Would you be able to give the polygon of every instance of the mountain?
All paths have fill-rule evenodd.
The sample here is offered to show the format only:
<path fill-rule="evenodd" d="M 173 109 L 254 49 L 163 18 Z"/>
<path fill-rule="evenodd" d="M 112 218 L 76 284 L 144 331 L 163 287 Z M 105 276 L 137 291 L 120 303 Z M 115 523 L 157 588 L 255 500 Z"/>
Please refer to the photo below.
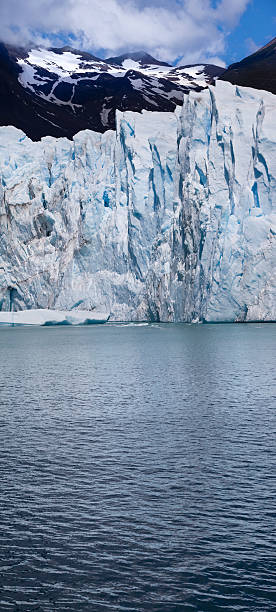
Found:
<path fill-rule="evenodd" d="M 183 101 L 183 95 L 191 90 L 200 91 L 213 81 L 222 71 L 221 67 L 204 65 L 173 67 L 154 59 L 144 52 L 140 52 L 103 60 L 92 55 L 69 47 L 47 49 L 43 48 L 22 49 L 0 44 L 0 125 L 12 125 L 23 130 L 33 141 L 47 135 L 58 137 L 65 136 L 71 138 L 80 130 L 89 129 L 100 132 L 115 128 L 115 109 L 136 111 L 149 110 L 173 112 Z"/>
<path fill-rule="evenodd" d="M 38 309 L 105 311 L 115 320 L 180 321 L 276 321 L 276 282 L 275 271 L 276 249 L 275 200 L 276 178 L 276 97 L 270 93 L 231 85 L 217 80 L 216 85 L 202 91 L 184 94 L 184 105 L 173 113 L 117 111 L 116 130 L 103 134 L 86 130 L 74 136 L 73 141 L 48 137 L 34 143 L 15 127 L 0 127 L 0 160 L 1 172 L 0 195 L 0 310 Z"/>
<path fill-rule="evenodd" d="M 171 65 L 165 62 L 160 62 L 162 61 L 157 60 L 147 53 L 143 51 L 138 51 L 140 52 L 129 53 L 114 57 L 107 58 L 105 61 L 108 63 L 122 66 L 126 60 L 130 60 L 140 64 L 142 66 L 150 66 L 150 65 L 171 67 Z"/>
<path fill-rule="evenodd" d="M 269 91 L 276 95 L 276 36 L 273 40 L 256 52 L 239 62 L 231 65 L 229 67 L 220 77 L 223 80 L 228 81 L 234 84 L 250 87 L 257 89 Z"/>

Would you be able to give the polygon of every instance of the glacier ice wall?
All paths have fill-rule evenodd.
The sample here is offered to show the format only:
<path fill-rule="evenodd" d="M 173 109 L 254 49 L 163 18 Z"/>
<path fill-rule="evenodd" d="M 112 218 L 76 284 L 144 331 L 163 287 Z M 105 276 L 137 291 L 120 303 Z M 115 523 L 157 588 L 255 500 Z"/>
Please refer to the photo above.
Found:
<path fill-rule="evenodd" d="M 0 127 L 0 310 L 17 310 L 25 308 L 78 309 L 84 310 L 103 309 L 110 313 L 113 320 L 194 321 L 225 321 L 276 320 L 275 236 L 276 232 L 275 198 L 276 186 L 276 97 L 268 93 L 217 82 L 215 87 L 185 96 L 183 109 L 172 113 L 117 113 L 117 129 L 103 134 L 86 131 L 78 133 L 72 141 L 47 137 L 35 143 L 14 127 Z"/>

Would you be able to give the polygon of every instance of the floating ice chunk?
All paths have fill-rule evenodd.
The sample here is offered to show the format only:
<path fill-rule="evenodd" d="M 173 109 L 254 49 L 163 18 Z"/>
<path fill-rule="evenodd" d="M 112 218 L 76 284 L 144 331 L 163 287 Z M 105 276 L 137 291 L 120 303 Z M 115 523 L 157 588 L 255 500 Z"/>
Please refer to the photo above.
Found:
<path fill-rule="evenodd" d="M 84 325 L 104 323 L 108 321 L 110 315 L 105 312 L 95 311 L 60 311 L 44 309 L 33 309 L 11 312 L 0 312 L 0 325 L 6 325 L 10 326 L 17 325 L 37 325 L 41 326 L 60 325 Z"/>

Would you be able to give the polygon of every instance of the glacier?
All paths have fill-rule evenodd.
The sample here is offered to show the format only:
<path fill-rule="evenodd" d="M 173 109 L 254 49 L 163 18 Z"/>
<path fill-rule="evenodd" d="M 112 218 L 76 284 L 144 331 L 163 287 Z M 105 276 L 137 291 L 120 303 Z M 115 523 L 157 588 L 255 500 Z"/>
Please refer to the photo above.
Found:
<path fill-rule="evenodd" d="M 185 95 L 183 105 L 174 112 L 117 112 L 116 130 L 102 134 L 86 130 L 78 133 L 73 139 L 45 137 L 39 142 L 32 142 L 22 131 L 10 126 L 0 128 L 0 311 L 44 309 L 64 311 L 98 311 L 107 313 L 111 320 L 129 321 L 200 322 L 276 321 L 276 241 L 275 186 L 276 174 L 276 97 L 272 94 L 217 81 L 215 86 Z"/>

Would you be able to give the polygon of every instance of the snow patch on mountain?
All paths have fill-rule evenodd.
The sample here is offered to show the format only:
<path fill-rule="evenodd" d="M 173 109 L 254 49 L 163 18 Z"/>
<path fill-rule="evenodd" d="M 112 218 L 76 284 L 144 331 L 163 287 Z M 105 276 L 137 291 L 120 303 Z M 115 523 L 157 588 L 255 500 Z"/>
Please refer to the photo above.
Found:
<path fill-rule="evenodd" d="M 185 73 L 190 76 L 194 78 L 201 76 L 204 74 L 204 65 L 199 65 L 195 66 L 185 67 Z"/>
<path fill-rule="evenodd" d="M 46 49 L 32 49 L 25 60 L 19 58 L 18 63 L 23 66 L 27 64 L 39 67 L 59 75 L 60 76 L 68 76 L 72 73 L 79 71 L 82 62 L 81 57 L 70 52 L 56 53 Z"/>

